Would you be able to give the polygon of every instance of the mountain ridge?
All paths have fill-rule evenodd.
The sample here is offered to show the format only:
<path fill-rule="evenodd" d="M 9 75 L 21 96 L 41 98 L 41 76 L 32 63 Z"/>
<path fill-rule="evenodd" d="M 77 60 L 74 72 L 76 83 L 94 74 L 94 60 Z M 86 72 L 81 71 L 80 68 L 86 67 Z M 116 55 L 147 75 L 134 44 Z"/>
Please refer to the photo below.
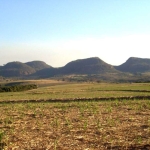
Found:
<path fill-rule="evenodd" d="M 92 58 L 79 59 L 72 61 L 66 64 L 65 66 L 57 68 L 52 68 L 41 70 L 40 71 L 35 73 L 36 76 L 41 76 L 41 78 L 43 73 L 44 77 L 46 73 L 48 78 L 48 76 L 62 75 L 79 74 L 94 74 L 107 73 L 111 72 L 112 73 L 118 72 L 113 66 L 106 63 L 104 61 L 97 57 L 90 57 Z"/>
<path fill-rule="evenodd" d="M 141 73 L 150 72 L 150 59 L 146 58 L 131 57 L 127 59 L 127 61 L 122 64 L 118 66 L 114 66 L 105 62 L 101 59 L 97 57 L 91 57 L 89 58 L 79 59 L 68 62 L 67 64 L 62 67 L 55 68 L 47 64 L 43 61 L 32 61 L 24 63 L 16 61 L 7 63 L 6 65 L 2 66 L 0 66 L 0 76 L 7 77 L 34 77 L 45 78 L 58 76 L 65 75 L 70 75 L 72 74 L 81 75 L 88 74 L 86 75 L 97 74 L 104 74 L 102 75 L 109 74 L 117 74 L 118 76 L 122 76 L 124 72 L 125 73 L 132 73 L 130 74 Z"/>
<path fill-rule="evenodd" d="M 47 68 L 50 68 L 51 66 L 42 61 L 36 61 L 38 60 L 34 61 L 31 61 L 24 64 L 26 64 L 31 67 L 35 69 L 36 71 Z"/>
<path fill-rule="evenodd" d="M 131 58 L 127 59 L 127 61 L 122 64 L 118 66 L 115 66 L 115 70 L 116 69 L 122 72 L 137 73 L 139 73 L 150 72 L 150 59 L 146 58 L 130 57 Z"/>
<path fill-rule="evenodd" d="M 16 77 L 29 75 L 34 73 L 38 70 L 46 68 L 47 68 L 49 67 L 47 66 L 52 67 L 50 66 L 45 63 L 41 61 L 35 61 L 24 63 L 17 61 L 12 61 L 14 62 L 9 62 L 3 66 L 0 67 L 0 75 L 6 77 Z"/>

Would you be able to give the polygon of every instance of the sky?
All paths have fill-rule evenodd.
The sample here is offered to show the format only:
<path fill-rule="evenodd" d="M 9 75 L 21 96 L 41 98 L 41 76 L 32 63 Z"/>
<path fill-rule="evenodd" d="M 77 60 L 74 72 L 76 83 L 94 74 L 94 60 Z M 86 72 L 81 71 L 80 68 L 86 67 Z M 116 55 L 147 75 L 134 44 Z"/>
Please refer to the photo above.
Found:
<path fill-rule="evenodd" d="M 92 57 L 98 57 L 109 64 L 114 65 L 119 65 L 125 62 L 130 57 L 150 58 L 150 0 L 41 0 L 0 0 L 0 65 L 3 65 L 9 62 L 14 61 L 27 62 L 37 60 L 43 61 L 54 67 L 61 67 L 73 60 L 82 59 Z"/>

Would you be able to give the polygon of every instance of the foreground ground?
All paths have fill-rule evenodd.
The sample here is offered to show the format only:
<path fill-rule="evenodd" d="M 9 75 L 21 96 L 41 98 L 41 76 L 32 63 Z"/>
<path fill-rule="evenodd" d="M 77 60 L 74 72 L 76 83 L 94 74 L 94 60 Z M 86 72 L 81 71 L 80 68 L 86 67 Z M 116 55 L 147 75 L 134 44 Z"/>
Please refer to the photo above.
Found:
<path fill-rule="evenodd" d="M 148 100 L 119 101 L 95 102 L 87 102 L 55 103 L 38 103 L 34 104 L 28 103 L 16 104 L 12 105 L 8 104 L 0 104 L 0 110 L 1 114 L 0 123 L 1 146 L 9 150 L 14 149 L 18 150 L 22 149 L 37 150 L 56 149 L 61 150 L 81 150 L 120 149 L 139 149 L 150 150 L 150 101 Z"/>
<path fill-rule="evenodd" d="M 100 83 L 102 84 L 92 83 L 73 84 L 65 83 L 55 84 L 57 83 L 38 87 L 38 89 L 24 92 L 0 93 L 0 101 L 7 101 L 14 100 L 14 101 L 22 100 L 22 102 L 16 103 L 0 103 L 0 150 L 4 149 L 7 150 L 108 150 L 124 150 L 141 149 L 146 150 L 150 150 L 150 100 L 146 99 L 138 100 L 139 99 L 131 100 L 121 100 L 117 99 L 112 101 L 85 101 L 73 102 L 73 101 L 65 103 L 61 102 L 53 103 L 46 102 L 32 103 L 28 102 L 28 103 L 23 102 L 24 99 L 41 99 L 60 98 L 89 97 L 99 97 L 136 96 L 140 95 L 145 96 L 150 95 L 150 88 L 149 84 L 112 84 Z"/>

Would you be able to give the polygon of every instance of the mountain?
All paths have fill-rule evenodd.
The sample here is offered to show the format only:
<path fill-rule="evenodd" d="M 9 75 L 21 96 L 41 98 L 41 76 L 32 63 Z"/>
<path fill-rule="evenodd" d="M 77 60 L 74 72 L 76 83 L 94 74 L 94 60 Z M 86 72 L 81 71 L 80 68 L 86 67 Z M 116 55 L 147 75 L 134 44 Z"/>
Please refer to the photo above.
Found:
<path fill-rule="evenodd" d="M 73 79 L 73 80 L 77 78 L 82 80 L 83 78 L 87 80 L 91 80 L 91 79 L 95 81 L 97 80 L 108 81 L 120 81 L 118 82 L 127 81 L 149 81 L 150 77 L 150 59 L 139 58 L 133 57 L 129 58 L 126 62 L 119 66 L 113 66 L 105 62 L 99 58 L 97 57 L 91 57 L 93 58 L 80 59 L 67 63 L 64 67 L 55 68 L 49 65 L 42 61 L 33 61 L 24 63 L 15 61 L 16 62 L 10 62 L 3 66 L 0 66 L 0 76 L 5 77 L 24 77 L 28 79 L 41 78 L 46 78 L 53 77 L 59 79 L 64 78 Z"/>
<path fill-rule="evenodd" d="M 19 62 L 15 61 L 17 62 L 10 62 L 5 65 L 4 66 L 0 68 L 0 75 L 6 77 L 12 77 L 26 75 L 31 74 L 35 72 L 35 69 L 23 63 Z"/>
<path fill-rule="evenodd" d="M 41 70 L 46 68 L 50 68 L 51 66 L 42 61 L 33 61 L 25 63 L 27 65 L 35 69 L 36 71 Z"/>
<path fill-rule="evenodd" d="M 150 59 L 138 58 L 134 57 L 130 57 L 127 61 L 119 66 L 115 66 L 113 67 L 120 71 L 124 72 L 135 73 L 141 73 L 150 72 Z"/>
<path fill-rule="evenodd" d="M 113 66 L 110 65 L 101 60 L 100 58 L 96 57 L 91 57 L 93 58 L 80 59 L 73 61 L 70 62 L 63 67 L 59 69 L 59 72 L 62 74 L 97 74 L 109 72 L 112 73 L 112 72 L 116 72 L 116 71 Z"/>
<path fill-rule="evenodd" d="M 3 66 L 0 66 L 0 76 L 9 77 L 15 77 L 26 76 L 34 73 L 39 70 L 46 69 L 44 68 L 48 68 L 52 67 L 48 65 L 44 62 L 40 61 L 35 61 L 24 63 L 16 61 L 14 62 L 10 62 Z"/>
<path fill-rule="evenodd" d="M 78 74 L 93 74 L 110 73 L 117 73 L 118 71 L 112 66 L 106 63 L 97 57 L 93 57 L 93 58 L 80 59 L 73 61 L 70 62 L 63 67 L 57 68 L 52 68 L 41 70 L 37 72 L 36 71 L 36 76 L 46 77 L 51 76 L 57 75 L 61 75 Z"/>

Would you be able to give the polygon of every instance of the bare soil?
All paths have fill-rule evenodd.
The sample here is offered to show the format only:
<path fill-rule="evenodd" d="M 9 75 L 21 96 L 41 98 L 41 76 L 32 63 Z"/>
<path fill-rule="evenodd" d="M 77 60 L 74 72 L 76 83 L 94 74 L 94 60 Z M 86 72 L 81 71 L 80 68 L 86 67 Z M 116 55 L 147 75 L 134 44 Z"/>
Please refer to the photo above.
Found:
<path fill-rule="evenodd" d="M 113 101 L 86 102 L 52 103 L 30 103 L 8 104 L 0 104 L 0 143 L 1 149 L 10 150 L 112 150 L 133 150 L 131 149 L 138 150 L 142 149 L 145 150 L 150 150 L 150 100 L 123 100 L 121 101 L 115 100 Z"/>

